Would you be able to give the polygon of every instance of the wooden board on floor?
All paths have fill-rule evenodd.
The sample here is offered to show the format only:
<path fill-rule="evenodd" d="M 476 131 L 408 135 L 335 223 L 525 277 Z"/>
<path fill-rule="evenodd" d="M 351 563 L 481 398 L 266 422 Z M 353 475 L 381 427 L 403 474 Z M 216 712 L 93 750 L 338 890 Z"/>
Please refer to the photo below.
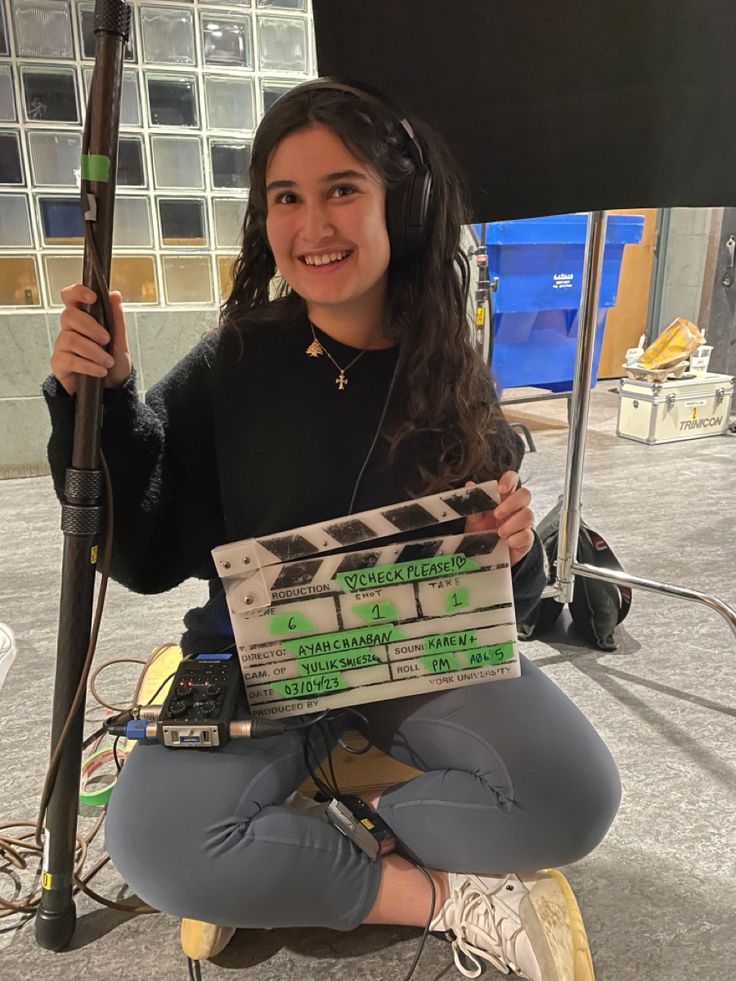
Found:
<path fill-rule="evenodd" d="M 421 771 L 405 765 L 373 747 L 364 755 L 352 755 L 338 746 L 332 753 L 332 758 L 338 785 L 341 791 L 358 795 L 384 789 L 392 784 L 404 782 L 420 775 Z M 365 744 L 365 739 L 357 732 L 348 732 L 343 737 L 346 744 L 355 749 L 361 749 Z M 317 789 L 310 777 L 298 788 L 301 793 L 313 797 Z M 329 768 L 325 765 L 325 772 L 329 774 Z"/>

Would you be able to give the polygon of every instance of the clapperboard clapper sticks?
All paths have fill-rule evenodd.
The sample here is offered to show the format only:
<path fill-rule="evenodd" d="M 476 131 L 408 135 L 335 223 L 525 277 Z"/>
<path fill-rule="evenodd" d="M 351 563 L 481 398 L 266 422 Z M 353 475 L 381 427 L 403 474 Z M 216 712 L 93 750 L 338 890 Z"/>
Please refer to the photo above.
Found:
<path fill-rule="evenodd" d="M 500 498 L 495 480 L 475 486 L 416 499 L 257 539 L 249 539 L 218 547 L 212 553 L 224 586 L 252 715 L 281 717 L 514 677 L 520 675 L 508 547 L 494 532 L 481 532 L 374 545 L 335 554 L 324 554 L 494 509 Z"/>

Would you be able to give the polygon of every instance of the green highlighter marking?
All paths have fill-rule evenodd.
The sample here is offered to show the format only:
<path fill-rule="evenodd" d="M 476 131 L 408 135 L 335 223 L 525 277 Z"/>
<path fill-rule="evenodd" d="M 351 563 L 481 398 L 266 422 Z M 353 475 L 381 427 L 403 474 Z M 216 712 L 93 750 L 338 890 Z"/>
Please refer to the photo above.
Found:
<path fill-rule="evenodd" d="M 342 654 L 362 649 L 382 646 L 406 639 L 406 635 L 393 624 L 385 624 L 373 627 L 365 627 L 334 633 L 317 635 L 286 641 L 282 644 L 288 651 L 298 657 L 312 657 L 318 655 L 327 655 Z"/>
<path fill-rule="evenodd" d="M 314 657 L 300 658 L 297 663 L 299 676 L 311 676 L 338 671 L 377 666 L 384 663 L 373 651 L 367 648 L 363 648 L 352 653 L 329 655 L 322 655 Z"/>
<path fill-rule="evenodd" d="M 380 602 L 378 603 L 364 603 L 353 605 L 351 608 L 354 613 L 369 623 L 374 622 L 386 621 L 399 619 L 399 615 L 397 610 L 393 603 L 389 602 Z"/>
<path fill-rule="evenodd" d="M 327 694 L 348 688 L 348 684 L 339 672 L 308 677 L 274 681 L 270 682 L 271 687 L 285 698 L 299 698 Z"/>
<path fill-rule="evenodd" d="M 270 632 L 271 636 L 282 636 L 297 633 L 302 633 L 315 630 L 316 628 L 312 622 L 302 614 L 298 613 L 283 612 L 271 615 L 270 620 Z"/>
<path fill-rule="evenodd" d="M 442 654 L 430 655 L 423 656 L 419 658 L 428 674 L 435 674 L 461 670 L 462 667 L 456 654 L 452 652 L 447 652 Z"/>
<path fill-rule="evenodd" d="M 470 590 L 466 587 L 456 588 L 458 589 L 449 590 L 446 605 L 446 611 L 451 614 L 470 607 Z"/>
<path fill-rule="evenodd" d="M 473 630 L 466 630 L 432 635 L 425 637 L 422 642 L 424 651 L 427 655 L 440 654 L 449 651 L 466 650 L 477 646 L 477 632 Z"/>
<path fill-rule="evenodd" d="M 481 567 L 478 562 L 462 553 L 454 553 L 448 555 L 391 564 L 349 572 L 339 573 L 335 577 L 344 591 L 348 592 L 359 591 L 384 586 L 404 584 L 422 580 L 452 576 L 464 573 L 480 571 Z"/>
<path fill-rule="evenodd" d="M 455 650 L 446 650 L 424 655 L 419 658 L 428 674 L 436 674 L 462 670 L 489 665 L 498 665 L 515 660 L 515 653 L 513 641 L 507 641 L 499 644 L 469 649 L 462 649 L 459 644 Z M 424 643 L 426 648 L 426 642 L 434 638 L 426 638 Z M 449 638 L 453 635 L 445 635 Z"/>
<path fill-rule="evenodd" d="M 474 649 L 463 652 L 463 658 L 467 663 L 467 667 L 474 667 L 488 664 L 497 665 L 515 660 L 515 653 L 513 641 L 509 641 L 503 643 Z"/>

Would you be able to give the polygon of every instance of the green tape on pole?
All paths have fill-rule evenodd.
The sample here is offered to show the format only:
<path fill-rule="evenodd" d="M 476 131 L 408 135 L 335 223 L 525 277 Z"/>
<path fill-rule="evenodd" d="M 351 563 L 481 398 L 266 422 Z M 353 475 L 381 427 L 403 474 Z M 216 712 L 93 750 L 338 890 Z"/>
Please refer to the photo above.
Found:
<path fill-rule="evenodd" d="M 335 577 L 345 592 L 365 590 L 381 586 L 395 585 L 435 578 L 450 576 L 471 572 L 480 571 L 481 567 L 478 562 L 462 553 L 454 553 L 449 555 L 379 566 L 351 572 L 339 573 Z"/>
<path fill-rule="evenodd" d="M 82 154 L 81 159 L 81 177 L 85 180 L 101 182 L 108 182 L 111 165 L 111 161 L 109 157 L 105 155 Z"/>

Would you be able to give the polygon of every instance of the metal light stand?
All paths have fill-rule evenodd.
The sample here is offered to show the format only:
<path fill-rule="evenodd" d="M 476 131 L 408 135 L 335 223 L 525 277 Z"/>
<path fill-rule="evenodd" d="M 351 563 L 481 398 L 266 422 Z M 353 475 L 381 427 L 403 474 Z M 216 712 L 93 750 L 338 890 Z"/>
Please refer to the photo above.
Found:
<path fill-rule="evenodd" d="M 493 351 L 493 314 L 491 293 L 498 290 L 498 277 L 494 277 L 493 281 L 489 280 L 488 267 L 487 238 L 487 222 L 482 222 L 481 227 L 481 236 L 480 243 L 474 248 L 470 250 L 470 254 L 475 256 L 478 272 L 475 302 L 475 345 L 487 365 L 491 363 Z"/>
<path fill-rule="evenodd" d="M 481 355 L 485 364 L 492 368 L 494 334 L 492 293 L 498 292 L 499 279 L 497 275 L 491 280 L 489 276 L 487 241 L 487 223 L 482 221 L 480 242 L 468 251 L 470 256 L 475 256 L 477 268 L 477 282 L 475 296 L 474 342 L 476 349 Z M 522 422 L 510 422 L 510 428 L 520 430 L 527 442 L 530 453 L 537 451 L 529 428 Z M 472 226 L 471 231 L 474 241 L 478 241 Z M 505 400 L 502 405 L 511 403 Z"/>
<path fill-rule="evenodd" d="M 572 397 L 565 480 L 560 518 L 556 583 L 545 590 L 543 594 L 564 603 L 571 602 L 575 575 L 632 587 L 705 604 L 719 613 L 728 623 L 736 637 L 736 611 L 718 598 L 701 592 L 615 571 L 606 570 L 576 560 L 578 536 L 580 527 L 582 479 L 588 419 L 599 291 L 608 215 L 603 211 L 593 211 L 589 217 L 585 252 L 577 348 Z"/>

